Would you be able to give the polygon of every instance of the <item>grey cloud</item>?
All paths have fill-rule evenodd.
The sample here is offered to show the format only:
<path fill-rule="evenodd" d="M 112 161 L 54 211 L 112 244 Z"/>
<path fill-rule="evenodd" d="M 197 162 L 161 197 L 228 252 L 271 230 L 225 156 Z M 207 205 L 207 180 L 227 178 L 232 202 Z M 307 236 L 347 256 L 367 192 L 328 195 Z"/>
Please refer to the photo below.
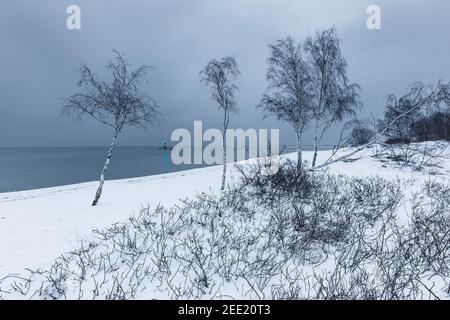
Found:
<path fill-rule="evenodd" d="M 263 120 L 261 115 L 255 108 L 266 86 L 265 76 L 267 44 L 289 34 L 300 40 L 317 29 L 336 25 L 344 43 L 344 51 L 349 64 L 351 80 L 361 83 L 365 107 L 362 116 L 372 113 L 380 116 L 386 93 L 401 93 L 410 82 L 417 80 L 433 82 L 439 78 L 450 78 L 450 39 L 444 34 L 450 27 L 448 16 L 450 4 L 447 0 L 415 1 L 376 1 L 382 9 L 383 28 L 379 31 L 369 31 L 365 26 L 367 6 L 373 1 L 349 0 L 340 1 L 330 0 L 245 0 L 219 1 L 197 0 L 171 0 L 131 1 L 85 0 L 58 1 L 4 0 L 0 5 L 0 146 L 107 145 L 110 137 L 109 129 L 89 120 L 74 124 L 60 116 L 61 98 L 76 92 L 77 70 L 81 62 L 85 62 L 101 74 L 105 60 L 111 57 L 111 49 L 116 48 L 125 54 L 133 65 L 147 64 L 155 67 L 150 76 L 149 92 L 159 103 L 166 120 L 164 127 L 145 131 L 129 130 L 120 138 L 121 145 L 154 145 L 169 139 L 172 130 L 179 127 L 191 128 L 194 120 L 203 120 L 208 128 L 220 126 L 220 117 L 207 89 L 199 84 L 198 73 L 209 58 L 233 54 L 240 64 L 242 74 L 239 96 L 240 113 L 232 118 L 232 126 L 246 128 L 280 127 L 282 143 L 294 143 L 294 137 L 289 127 L 272 119 Z M 65 28 L 66 8 L 71 4 L 78 4 L 82 10 L 82 30 L 70 31 Z M 332 143 L 336 135 L 336 127 L 327 136 L 323 143 Z M 308 133 L 305 143 L 312 141 Z"/>

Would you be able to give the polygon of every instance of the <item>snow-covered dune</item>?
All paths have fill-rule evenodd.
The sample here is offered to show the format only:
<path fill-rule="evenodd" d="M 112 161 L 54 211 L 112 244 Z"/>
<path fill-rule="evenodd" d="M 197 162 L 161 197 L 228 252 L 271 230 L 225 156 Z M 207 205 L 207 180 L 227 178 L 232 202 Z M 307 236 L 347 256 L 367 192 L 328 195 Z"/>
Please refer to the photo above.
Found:
<path fill-rule="evenodd" d="M 155 206 L 160 203 L 166 206 L 174 205 L 182 198 L 191 197 L 200 192 L 219 192 L 221 166 L 210 167 L 174 173 L 122 180 L 109 181 L 105 182 L 104 193 L 97 207 L 90 206 L 97 186 L 96 182 L 27 191 L 0 194 L 0 275 L 23 272 L 25 268 L 46 267 L 61 254 L 75 248 L 80 241 L 89 237 L 93 229 L 107 227 L 115 223 L 124 221 L 145 206 Z M 434 165 L 420 171 L 415 171 L 408 167 L 389 165 L 372 156 L 378 151 L 373 147 L 351 157 L 350 161 L 335 163 L 327 169 L 332 173 L 359 176 L 377 175 L 389 179 L 413 179 L 424 180 L 432 176 L 447 181 L 450 176 L 450 153 L 446 151 L 447 160 L 442 160 L 438 165 Z M 317 163 L 325 162 L 331 156 L 331 151 L 320 151 Z M 238 179 L 238 173 L 230 169 L 228 180 L 229 184 Z M 304 152 L 304 159 L 308 160 L 312 158 L 312 152 Z M 288 154 L 285 158 L 295 159 L 296 154 Z M 342 150 L 339 154 L 344 154 L 350 150 Z"/>

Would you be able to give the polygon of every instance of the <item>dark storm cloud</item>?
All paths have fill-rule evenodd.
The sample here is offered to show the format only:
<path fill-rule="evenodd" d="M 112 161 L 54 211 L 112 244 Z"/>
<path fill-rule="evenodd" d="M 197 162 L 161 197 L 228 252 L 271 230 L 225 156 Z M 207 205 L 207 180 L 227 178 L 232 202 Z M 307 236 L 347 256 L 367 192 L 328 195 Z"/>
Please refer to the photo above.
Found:
<path fill-rule="evenodd" d="M 239 101 L 240 113 L 232 118 L 232 127 L 281 127 L 282 143 L 294 143 L 294 138 L 289 127 L 271 119 L 264 120 L 255 108 L 266 86 L 265 73 L 268 44 L 289 34 L 300 40 L 315 30 L 336 25 L 344 43 L 344 52 L 349 64 L 350 77 L 361 84 L 365 109 L 362 113 L 380 115 L 386 93 L 401 93 L 408 84 L 417 80 L 433 82 L 439 78 L 450 79 L 450 39 L 444 35 L 450 26 L 449 20 L 450 4 L 447 0 L 417 1 L 398 0 L 378 1 L 346 0 L 342 1 L 256 0 L 211 1 L 205 0 L 139 1 L 83 0 L 60 1 L 44 0 L 3 0 L 0 7 L 0 146 L 107 145 L 110 135 L 108 128 L 89 120 L 74 124 L 60 116 L 61 99 L 76 92 L 77 70 L 82 61 L 102 75 L 105 59 L 111 58 L 111 49 L 115 48 L 124 53 L 133 65 L 146 64 L 153 65 L 148 92 L 159 102 L 166 121 L 162 128 L 154 128 L 148 131 L 126 130 L 120 141 L 122 145 L 154 145 L 170 139 L 171 130 L 181 127 L 191 128 L 193 120 L 203 120 L 206 127 L 220 127 L 220 117 L 214 104 L 209 99 L 209 91 L 199 83 L 198 73 L 209 58 L 233 54 L 240 64 L 241 70 Z M 374 3 L 382 8 L 382 31 L 369 31 L 366 27 L 366 7 Z M 66 9 L 71 4 L 80 5 L 82 12 L 82 30 L 69 31 L 65 26 Z M 333 129 L 323 143 L 332 142 L 337 130 Z M 305 143 L 311 143 L 311 136 L 307 135 Z"/>

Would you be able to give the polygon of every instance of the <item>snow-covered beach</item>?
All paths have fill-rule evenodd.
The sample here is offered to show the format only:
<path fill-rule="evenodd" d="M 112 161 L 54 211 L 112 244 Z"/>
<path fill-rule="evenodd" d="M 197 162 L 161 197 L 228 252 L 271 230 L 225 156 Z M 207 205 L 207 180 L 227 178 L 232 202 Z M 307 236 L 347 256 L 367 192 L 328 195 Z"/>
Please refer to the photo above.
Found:
<path fill-rule="evenodd" d="M 94 207 L 90 205 L 99 182 L 91 182 L 58 187 L 0 194 L 0 275 L 21 272 L 26 268 L 33 268 L 45 266 L 63 252 L 71 250 L 83 239 L 90 236 L 92 230 L 96 228 L 105 228 L 117 222 L 123 221 L 140 210 L 142 206 L 162 204 L 169 206 L 173 205 L 181 198 L 192 196 L 201 191 L 217 190 L 221 172 L 219 166 L 137 178 L 106 181 L 105 186 L 106 192 L 100 204 Z"/>
<path fill-rule="evenodd" d="M 159 204 L 169 207 L 178 204 L 180 199 L 193 197 L 202 192 L 218 193 L 222 167 L 214 166 L 205 168 L 138 178 L 106 181 L 104 196 L 98 206 L 91 207 L 92 197 L 97 186 L 96 182 L 19 192 L 5 193 L 0 194 L 0 276 L 11 274 L 21 274 L 27 268 L 35 269 L 48 267 L 56 257 L 76 248 L 82 240 L 89 239 L 93 229 L 102 229 L 124 221 L 147 206 L 155 207 Z M 446 150 L 438 165 L 419 171 L 415 171 L 408 167 L 402 168 L 381 162 L 373 157 L 376 146 L 352 156 L 351 161 L 335 163 L 326 169 L 331 173 L 357 177 L 378 176 L 386 179 L 415 181 L 414 186 L 431 179 L 436 179 L 445 183 L 449 181 L 450 171 L 450 147 Z M 332 151 L 320 151 L 317 163 L 326 162 Z M 230 169 L 227 182 L 231 184 L 239 178 L 239 173 Z M 307 151 L 303 153 L 304 159 L 309 160 L 312 156 L 312 152 Z M 287 154 L 283 158 L 296 159 L 296 154 Z M 350 150 L 340 150 L 341 155 Z"/>

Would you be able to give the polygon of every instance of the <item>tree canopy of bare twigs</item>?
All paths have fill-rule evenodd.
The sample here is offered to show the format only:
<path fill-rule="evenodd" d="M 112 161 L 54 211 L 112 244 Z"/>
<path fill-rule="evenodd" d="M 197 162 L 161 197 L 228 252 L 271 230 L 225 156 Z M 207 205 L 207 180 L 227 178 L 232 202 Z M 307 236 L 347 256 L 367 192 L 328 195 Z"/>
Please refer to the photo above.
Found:
<path fill-rule="evenodd" d="M 361 105 L 359 98 L 360 85 L 353 83 L 349 83 L 347 72 L 347 63 L 341 51 L 341 40 L 338 36 L 335 27 L 322 31 L 317 31 L 313 37 L 311 36 L 306 39 L 304 46 L 308 69 L 308 73 L 312 82 L 312 87 L 314 91 L 314 101 L 312 111 L 312 116 L 314 123 L 314 154 L 312 164 L 314 168 L 317 158 L 318 146 L 326 131 L 332 124 L 338 121 L 342 121 L 344 117 L 354 115 L 357 107 Z"/>
<path fill-rule="evenodd" d="M 217 102 L 219 109 L 223 111 L 224 115 L 223 122 L 223 138 L 222 142 L 223 152 L 223 173 L 222 177 L 221 190 L 225 189 L 227 160 L 226 131 L 228 129 L 230 118 L 230 113 L 238 111 L 237 104 L 235 98 L 235 93 L 238 89 L 236 82 L 237 79 L 240 75 L 239 67 L 234 57 L 226 56 L 219 60 L 215 59 L 211 59 L 200 73 L 201 82 L 207 86 L 211 87 L 212 91 L 211 99 Z"/>
<path fill-rule="evenodd" d="M 302 167 L 302 136 L 310 119 L 310 111 L 312 107 L 313 99 L 313 95 L 310 78 L 308 74 L 308 68 L 303 56 L 301 44 L 295 42 L 293 38 L 289 37 L 285 39 L 279 40 L 274 44 L 270 46 L 271 54 L 267 61 L 269 66 L 267 70 L 266 76 L 269 83 L 266 94 L 265 93 L 258 107 L 262 108 L 266 115 L 275 115 L 277 119 L 289 123 L 295 131 L 297 140 L 297 167 L 300 171 Z"/>
<path fill-rule="evenodd" d="M 92 206 L 96 206 L 101 196 L 106 172 L 108 168 L 116 142 L 118 136 L 125 126 L 131 126 L 146 129 L 150 126 L 156 124 L 162 119 L 157 109 L 158 107 L 154 99 L 143 90 L 143 86 L 146 82 L 146 78 L 149 70 L 149 66 L 141 66 L 133 70 L 123 55 L 116 50 L 113 50 L 114 56 L 113 60 L 108 61 L 106 65 L 106 71 L 110 74 L 111 78 L 109 81 L 101 80 L 87 65 L 83 64 L 80 69 L 81 78 L 78 83 L 80 92 L 66 99 L 63 108 L 63 114 L 68 115 L 79 121 L 86 116 L 90 117 L 112 128 L 113 130 L 113 138 L 109 148 L 105 164 L 101 172 L 99 184 Z"/>

